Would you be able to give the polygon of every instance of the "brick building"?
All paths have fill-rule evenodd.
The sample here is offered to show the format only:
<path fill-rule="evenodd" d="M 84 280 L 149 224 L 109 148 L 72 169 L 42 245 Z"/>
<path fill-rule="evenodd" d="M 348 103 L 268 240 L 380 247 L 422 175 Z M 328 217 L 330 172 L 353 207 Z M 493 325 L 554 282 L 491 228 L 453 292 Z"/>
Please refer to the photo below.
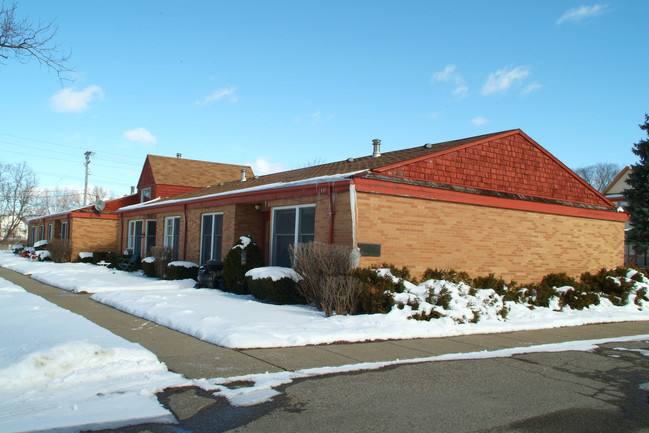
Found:
<path fill-rule="evenodd" d="M 38 240 L 67 239 L 71 242 L 71 259 L 76 260 L 79 252 L 111 251 L 116 252 L 124 251 L 119 242 L 120 215 L 115 211 L 123 207 L 155 199 L 160 199 L 205 187 L 211 184 L 238 178 L 242 168 L 253 175 L 250 166 L 243 166 L 185 159 L 151 155 L 147 155 L 138 183 L 137 190 L 133 189 L 132 194 L 118 199 L 107 201 L 100 206 L 91 205 L 78 209 L 33 218 L 28 221 L 28 244 L 32 245 Z M 138 238 L 145 233 L 145 227 L 135 226 L 133 230 L 139 230 Z"/>
<path fill-rule="evenodd" d="M 361 266 L 386 262 L 401 266 L 406 265 L 418 276 L 427 268 L 453 268 L 475 275 L 494 274 L 524 282 L 534 281 L 551 272 L 566 272 L 571 275 L 622 265 L 626 213 L 617 212 L 613 204 L 520 130 L 511 130 L 480 136 L 382 153 L 379 140 L 375 140 L 372 155 L 263 176 L 243 176 L 237 180 L 219 182 L 153 202 L 144 202 L 119 209 L 118 248 L 145 253 L 151 244 L 170 246 L 176 259 L 202 263 L 211 258 L 222 258 L 241 235 L 250 235 L 262 245 L 268 265 L 289 266 L 288 244 L 315 241 L 343 244 L 361 248 Z M 145 187 L 142 174 L 139 187 Z"/>

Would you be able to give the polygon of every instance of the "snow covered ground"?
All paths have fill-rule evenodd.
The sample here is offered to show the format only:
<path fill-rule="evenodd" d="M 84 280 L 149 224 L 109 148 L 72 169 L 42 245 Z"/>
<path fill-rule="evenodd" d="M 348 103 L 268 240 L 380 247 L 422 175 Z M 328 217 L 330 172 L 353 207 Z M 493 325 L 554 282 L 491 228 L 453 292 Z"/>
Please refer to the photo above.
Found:
<path fill-rule="evenodd" d="M 145 421 L 175 422 L 173 415 L 160 405 L 154 393 L 168 387 L 189 384 L 183 377 L 170 372 L 152 353 L 138 345 L 124 340 L 82 317 L 63 309 L 0 278 L 0 398 L 0 432 L 49 431 L 56 429 L 76 431 L 82 428 L 118 427 Z"/>
<path fill-rule="evenodd" d="M 0 278 L 0 433 L 59 429 L 63 431 L 132 424 L 150 420 L 173 422 L 173 416 L 159 405 L 153 393 L 164 388 L 194 384 L 229 399 L 234 405 L 249 405 L 268 400 L 278 393 L 274 388 L 299 378 L 340 372 L 374 369 L 401 363 L 507 356 L 534 351 L 587 350 L 607 340 L 538 346 L 500 351 L 448 355 L 384 363 L 370 363 L 231 378 L 209 378 L 191 382 L 167 370 L 155 356 L 140 346 L 127 341 Z M 328 317 L 311 306 L 279 306 L 256 301 L 252 296 L 240 296 L 207 289 L 193 289 L 193 280 L 161 281 L 138 274 L 111 270 L 89 264 L 58 264 L 34 261 L 17 256 L 8 251 L 0 251 L 0 265 L 69 291 L 94 293 L 93 299 L 219 345 L 236 348 L 289 346 L 346 341 L 443 336 L 542 328 L 616 321 L 649 320 L 649 305 L 645 303 L 616 307 L 607 301 L 583 311 L 551 308 L 531 308 L 507 302 L 509 310 L 506 320 L 498 313 L 504 305 L 501 299 L 491 290 L 478 290 L 470 296 L 465 287 L 442 281 L 429 281 L 417 286 L 407 283 L 405 292 L 395 297 L 403 303 L 417 299 L 425 307 L 424 299 L 429 290 L 438 291 L 445 289 L 453 294 L 447 317 L 425 322 L 407 319 L 414 312 L 408 305 L 384 315 L 345 316 Z M 229 383 L 248 380 L 252 386 L 228 388 Z M 469 323 L 476 311 L 481 315 L 479 323 Z M 645 341 L 649 335 L 631 337 Z"/>
<path fill-rule="evenodd" d="M 210 289 L 193 289 L 194 280 L 164 281 L 145 277 L 141 274 L 110 270 L 90 264 L 37 262 L 19 257 L 7 251 L 0 251 L 0 266 L 17 271 L 66 290 L 94 293 L 93 299 L 129 313 L 218 345 L 231 348 L 258 348 L 296 346 L 344 341 L 353 342 L 372 340 L 452 336 L 469 334 L 503 332 L 621 321 L 649 320 L 649 303 L 640 301 L 641 306 L 635 305 L 633 296 L 627 306 L 617 307 L 604 298 L 600 305 L 581 310 L 564 309 L 559 311 L 557 306 L 530 309 L 523 305 L 507 301 L 508 313 L 505 320 L 499 313 L 505 304 L 493 290 L 478 290 L 472 295 L 468 294 L 468 286 L 433 280 L 415 286 L 406 282 L 406 293 L 396 294 L 396 300 L 404 303 L 417 298 L 421 309 L 426 307 L 424 299 L 429 290 L 439 291 L 445 289 L 453 295 L 451 306 L 445 317 L 428 321 L 409 320 L 414 311 L 407 304 L 401 309 L 395 307 L 387 314 L 327 317 L 314 307 L 301 305 L 275 305 L 261 302 L 252 297 L 232 294 Z M 480 316 L 478 323 L 470 323 L 476 311 Z"/>

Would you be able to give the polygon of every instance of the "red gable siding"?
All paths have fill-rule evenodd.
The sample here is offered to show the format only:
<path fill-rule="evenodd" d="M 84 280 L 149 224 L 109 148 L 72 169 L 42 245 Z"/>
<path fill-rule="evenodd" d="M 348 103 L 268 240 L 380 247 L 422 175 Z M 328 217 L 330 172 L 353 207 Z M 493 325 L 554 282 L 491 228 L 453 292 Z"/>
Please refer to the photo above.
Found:
<path fill-rule="evenodd" d="M 537 144 L 520 132 L 511 135 L 490 140 L 485 142 L 431 155 L 425 158 L 398 166 L 390 166 L 384 173 L 397 176 L 447 184 L 497 191 L 572 202 L 603 206 L 611 206 L 604 198 L 586 184 Z"/>
<path fill-rule="evenodd" d="M 152 169 L 148 159 L 148 157 L 145 161 L 140 177 L 137 187 L 140 192 L 143 188 L 155 186 L 154 185 L 155 182 Z M 156 197 L 153 194 L 152 197 Z"/>

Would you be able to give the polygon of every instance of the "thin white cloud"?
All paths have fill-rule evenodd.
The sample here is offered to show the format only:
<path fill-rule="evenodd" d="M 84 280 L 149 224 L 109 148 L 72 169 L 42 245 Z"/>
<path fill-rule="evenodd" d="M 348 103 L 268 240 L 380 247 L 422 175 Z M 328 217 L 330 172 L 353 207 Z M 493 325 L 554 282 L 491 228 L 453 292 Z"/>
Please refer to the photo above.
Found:
<path fill-rule="evenodd" d="M 473 125 L 478 126 L 484 125 L 484 124 L 488 123 L 488 120 L 481 116 L 479 116 L 472 119 L 472 121 Z"/>
<path fill-rule="evenodd" d="M 526 86 L 521 92 L 522 95 L 525 95 L 530 93 L 541 88 L 543 86 L 537 82 L 533 82 Z"/>
<path fill-rule="evenodd" d="M 253 168 L 253 170 L 256 175 L 262 175 L 284 171 L 287 169 L 279 162 L 273 162 L 268 159 L 264 157 L 258 157 L 255 161 L 251 163 L 246 163 Z"/>
<path fill-rule="evenodd" d="M 565 12 L 557 21 L 557 26 L 565 22 L 579 22 L 591 17 L 598 15 L 608 10 L 608 5 L 604 4 L 596 4 L 591 6 L 582 6 L 575 8 L 570 9 Z"/>
<path fill-rule="evenodd" d="M 306 114 L 296 116 L 294 120 L 298 123 L 301 123 L 305 121 L 309 122 L 313 125 L 319 124 L 333 120 L 337 116 L 334 114 L 329 114 L 325 115 L 319 110 L 314 112 Z"/>
<path fill-rule="evenodd" d="M 490 95 L 496 93 L 504 93 L 515 84 L 519 84 L 530 75 L 531 71 L 528 67 L 519 66 L 511 70 L 507 67 L 489 75 L 486 82 L 482 88 L 481 93 L 485 95 Z"/>
<path fill-rule="evenodd" d="M 456 87 L 452 93 L 460 98 L 464 97 L 468 94 L 469 88 L 465 83 L 464 79 L 461 74 L 456 72 L 456 65 L 450 64 L 447 64 L 443 70 L 434 73 L 431 77 L 431 82 L 434 84 L 439 82 L 452 84 Z"/>
<path fill-rule="evenodd" d="M 102 88 L 96 85 L 92 85 L 84 89 L 78 90 L 75 88 L 69 88 L 63 89 L 57 92 L 50 98 L 49 103 L 51 109 L 56 112 L 65 113 L 80 113 L 86 111 L 89 107 L 90 102 L 103 99 L 104 93 Z"/>
<path fill-rule="evenodd" d="M 230 87 L 219 89 L 215 91 L 201 100 L 197 100 L 195 103 L 198 105 L 207 105 L 215 102 L 224 98 L 228 98 L 232 102 L 238 102 L 238 97 L 236 93 L 237 88 L 234 86 L 230 86 Z"/>
<path fill-rule="evenodd" d="M 135 129 L 124 132 L 124 136 L 127 140 L 143 144 L 156 146 L 157 141 L 156 137 L 149 131 L 142 127 L 140 127 Z"/>

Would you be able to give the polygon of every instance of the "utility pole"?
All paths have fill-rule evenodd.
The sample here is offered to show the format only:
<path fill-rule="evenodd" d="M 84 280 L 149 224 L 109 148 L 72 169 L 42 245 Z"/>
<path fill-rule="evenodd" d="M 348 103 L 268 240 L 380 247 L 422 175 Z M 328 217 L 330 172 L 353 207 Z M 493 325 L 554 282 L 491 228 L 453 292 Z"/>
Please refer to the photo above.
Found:
<path fill-rule="evenodd" d="M 87 204 L 88 184 L 89 165 L 90 163 L 90 156 L 94 153 L 90 151 L 86 151 L 84 155 L 85 155 L 85 178 L 84 197 L 83 204 L 84 208 Z"/>

